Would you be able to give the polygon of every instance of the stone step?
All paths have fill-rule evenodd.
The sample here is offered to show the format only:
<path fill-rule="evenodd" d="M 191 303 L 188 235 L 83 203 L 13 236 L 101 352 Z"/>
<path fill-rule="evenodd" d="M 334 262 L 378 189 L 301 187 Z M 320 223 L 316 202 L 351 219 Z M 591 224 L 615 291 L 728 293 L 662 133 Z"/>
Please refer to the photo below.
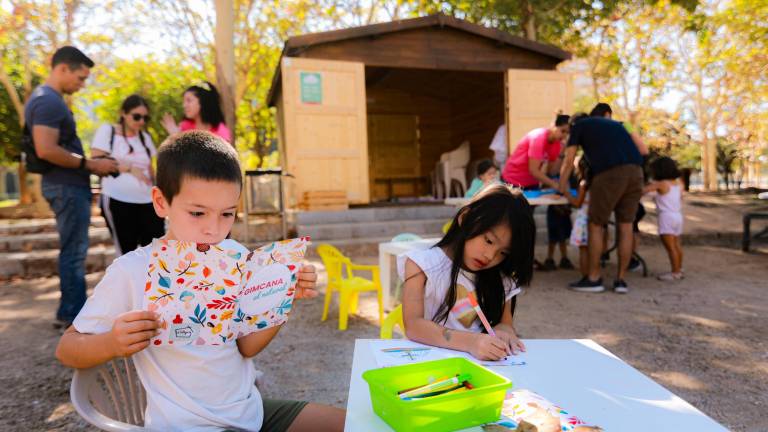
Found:
<path fill-rule="evenodd" d="M 414 220 L 401 220 L 366 222 L 355 222 L 302 225 L 298 225 L 298 235 L 303 236 L 309 236 L 314 240 L 342 240 L 362 238 L 391 238 L 398 234 L 407 232 L 423 236 L 439 235 L 446 220 L 438 219 L 426 220 L 422 219 Z"/>
<path fill-rule="evenodd" d="M 0 253 L 0 280 L 16 278 L 50 277 L 58 274 L 57 266 L 59 252 L 58 248 L 28 252 L 10 252 Z M 90 273 L 104 270 L 114 260 L 114 246 L 96 245 L 89 248 L 86 260 L 86 272 Z"/>
<path fill-rule="evenodd" d="M 0 252 L 24 252 L 35 251 L 59 248 L 59 237 L 57 232 L 41 232 L 32 234 L 20 234 L 8 236 L 0 236 Z M 109 244 L 113 243 L 109 230 L 105 227 L 101 228 L 91 227 L 89 230 L 89 245 Z"/>
<path fill-rule="evenodd" d="M 9 219 L 0 221 L 0 237 L 6 237 L 18 235 L 33 234 L 47 232 L 56 232 L 56 223 L 54 218 L 47 218 L 45 219 Z M 91 221 L 91 227 L 101 228 L 106 227 L 104 219 L 98 216 L 92 216 Z"/>
<path fill-rule="evenodd" d="M 297 225 L 333 224 L 335 223 L 368 222 L 406 220 L 441 219 L 446 221 L 454 216 L 457 208 L 452 206 L 440 205 L 422 205 L 418 206 L 398 206 L 355 208 L 342 211 L 321 211 L 297 212 L 295 216 Z"/>

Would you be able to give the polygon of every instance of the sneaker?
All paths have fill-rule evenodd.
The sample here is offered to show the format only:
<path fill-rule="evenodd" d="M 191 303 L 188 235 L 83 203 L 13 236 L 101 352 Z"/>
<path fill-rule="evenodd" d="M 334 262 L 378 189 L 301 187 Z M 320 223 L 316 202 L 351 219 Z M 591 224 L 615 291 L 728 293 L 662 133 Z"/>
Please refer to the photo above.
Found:
<path fill-rule="evenodd" d="M 627 270 L 629 271 L 636 272 L 641 271 L 642 268 L 641 263 L 637 258 L 633 257 L 632 257 L 629 262 Z"/>
<path fill-rule="evenodd" d="M 682 272 L 667 272 L 669 273 L 664 273 L 657 276 L 657 279 L 661 281 L 671 281 L 680 280 L 684 278 L 684 276 Z"/>
<path fill-rule="evenodd" d="M 582 276 L 582 278 L 577 281 L 572 282 L 568 284 L 568 287 L 576 287 L 589 281 L 587 276 Z"/>
<path fill-rule="evenodd" d="M 559 266 L 559 268 L 569 270 L 574 269 L 574 265 L 572 263 L 568 258 L 565 257 L 561 259 Z"/>
<path fill-rule="evenodd" d="M 541 268 L 542 271 L 553 271 L 557 269 L 557 267 L 553 259 L 546 259 L 544 263 Z"/>
<path fill-rule="evenodd" d="M 52 325 L 53 325 L 54 330 L 55 329 L 61 330 L 61 329 L 65 330 L 69 328 L 72 324 L 72 321 L 68 320 L 55 319 Z"/>
<path fill-rule="evenodd" d="M 620 294 L 627 294 L 629 290 L 627 285 L 625 281 L 623 280 L 618 280 L 614 281 L 613 289 L 615 293 Z"/>
<path fill-rule="evenodd" d="M 592 281 L 587 277 L 583 277 L 580 281 L 573 283 L 569 285 L 569 289 L 579 292 L 585 292 L 596 293 L 603 292 L 605 289 L 602 283 L 602 278 L 596 281 Z"/>

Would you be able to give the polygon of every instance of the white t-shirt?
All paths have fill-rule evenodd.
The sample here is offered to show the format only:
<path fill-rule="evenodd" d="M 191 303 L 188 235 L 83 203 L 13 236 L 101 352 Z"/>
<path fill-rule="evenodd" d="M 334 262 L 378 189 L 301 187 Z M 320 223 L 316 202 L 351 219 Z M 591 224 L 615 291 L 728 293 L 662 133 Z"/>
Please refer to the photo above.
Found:
<path fill-rule="evenodd" d="M 494 160 L 499 168 L 503 170 L 507 159 L 509 150 L 508 149 L 506 125 L 502 124 L 497 130 L 489 147 L 494 153 Z"/>
<path fill-rule="evenodd" d="M 255 384 L 255 368 L 253 362 L 240 354 L 235 343 L 217 346 L 149 347 L 132 356 L 140 379 L 146 389 L 147 405 L 145 416 L 145 426 L 151 430 L 166 431 L 219 431 L 226 428 L 258 432 L 263 422 L 263 401 Z M 81 333 L 98 334 L 110 331 L 117 316 L 128 311 L 139 310 L 142 306 L 151 246 L 147 246 L 135 250 L 117 259 L 108 267 L 104 276 L 74 321 L 74 328 Z M 225 240 L 226 248 L 247 250 L 233 240 Z"/>
<path fill-rule="evenodd" d="M 102 178 L 102 194 L 122 202 L 138 204 L 144 204 L 151 203 L 151 185 L 146 184 L 130 173 L 122 173 L 116 177 L 106 176 Z M 138 135 L 126 138 L 120 134 L 119 127 L 115 132 L 111 153 L 111 156 L 121 162 L 127 162 L 137 167 L 141 167 L 148 179 L 150 174 L 151 159 L 144 147 Z M 106 124 L 100 127 L 95 134 L 92 143 L 92 148 L 110 153 L 110 139 L 112 132 L 112 125 Z M 156 150 L 149 134 L 142 131 L 144 142 L 152 157 L 156 156 Z"/>
<path fill-rule="evenodd" d="M 450 285 L 450 279 L 452 262 L 440 247 L 433 247 L 429 249 L 408 252 L 397 257 L 397 266 L 398 274 L 401 280 L 405 280 L 405 263 L 408 258 L 412 261 L 423 271 L 427 278 L 424 296 L 424 318 L 432 320 L 444 300 Z M 475 274 L 460 270 L 457 282 L 457 300 L 450 312 L 444 326 L 450 329 L 465 331 L 482 332 L 482 324 L 474 310 L 469 303 L 466 292 L 475 290 L 474 282 Z M 511 277 L 502 277 L 505 293 L 505 303 L 521 292 Z"/>

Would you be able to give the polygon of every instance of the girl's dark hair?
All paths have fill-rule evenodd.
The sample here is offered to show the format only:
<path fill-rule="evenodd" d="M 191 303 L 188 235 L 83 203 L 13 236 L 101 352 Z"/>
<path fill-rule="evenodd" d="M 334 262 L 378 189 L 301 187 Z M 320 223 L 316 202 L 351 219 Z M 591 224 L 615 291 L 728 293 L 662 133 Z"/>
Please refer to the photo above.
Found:
<path fill-rule="evenodd" d="M 577 122 L 581 120 L 590 117 L 584 112 L 576 112 L 570 119 L 570 124 L 572 128 Z"/>
<path fill-rule="evenodd" d="M 488 171 L 493 168 L 496 168 L 495 164 L 489 159 L 485 159 L 480 161 L 477 165 L 477 176 L 483 175 L 484 174 Z"/>
<path fill-rule="evenodd" d="M 588 188 L 591 183 L 592 178 L 590 166 L 587 158 L 582 155 L 577 165 L 577 169 L 578 173 L 577 173 L 579 181 L 585 181 Z"/>
<path fill-rule="evenodd" d="M 651 167 L 652 177 L 656 180 L 673 180 L 679 178 L 681 174 L 675 161 L 669 157 L 663 156 L 665 157 L 660 157 L 651 163 Z"/>
<path fill-rule="evenodd" d="M 213 128 L 217 128 L 220 124 L 224 122 L 224 115 L 221 108 L 220 97 L 218 92 L 214 85 L 207 81 L 194 85 L 187 88 L 184 93 L 190 92 L 195 95 L 199 101 L 200 109 L 200 115 L 202 122 L 208 124 Z"/>
<path fill-rule="evenodd" d="M 446 249 L 452 260 L 449 288 L 443 301 L 432 320 L 437 323 L 445 323 L 449 313 L 456 301 L 458 277 L 464 263 L 464 249 L 466 241 L 483 234 L 499 224 L 506 224 L 511 230 L 511 246 L 509 252 L 498 266 L 476 272 L 475 288 L 479 305 L 493 327 L 501 321 L 505 302 L 505 290 L 502 277 L 510 277 L 519 286 L 528 285 L 532 279 L 533 269 L 534 243 L 536 232 L 531 208 L 521 191 L 505 185 L 497 184 L 484 189 L 457 212 L 447 233 L 435 246 Z M 513 316 L 516 303 L 513 297 L 511 309 Z"/>
<path fill-rule="evenodd" d="M 134 109 L 142 106 L 149 110 L 149 105 L 145 98 L 137 94 L 132 94 L 124 100 L 121 106 L 121 113 L 127 114 Z M 122 130 L 122 134 L 129 147 L 129 153 L 132 154 L 134 150 L 127 138 L 125 127 L 125 122 L 123 117 L 121 114 L 119 121 Z M 145 142 L 145 138 L 142 130 L 138 130 L 138 137 L 145 151 L 151 160 L 151 153 Z"/>
<path fill-rule="evenodd" d="M 556 117 L 555 122 L 555 126 L 559 127 L 560 126 L 569 124 L 570 116 L 565 114 L 557 114 Z"/>

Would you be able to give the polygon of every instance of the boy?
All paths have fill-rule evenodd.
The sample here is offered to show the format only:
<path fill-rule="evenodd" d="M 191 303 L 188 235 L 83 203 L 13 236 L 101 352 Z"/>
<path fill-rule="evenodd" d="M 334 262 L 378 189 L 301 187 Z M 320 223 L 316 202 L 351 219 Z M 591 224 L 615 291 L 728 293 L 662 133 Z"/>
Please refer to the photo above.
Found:
<path fill-rule="evenodd" d="M 61 338 L 55 355 L 64 365 L 77 368 L 89 368 L 118 357 L 131 356 L 147 393 L 146 427 L 155 430 L 203 431 L 229 429 L 255 431 L 343 430 L 345 411 L 333 407 L 294 401 L 262 400 L 255 384 L 255 369 L 250 359 L 261 351 L 279 331 L 279 326 L 238 338 L 237 343 L 220 346 L 182 346 L 170 348 L 148 348 L 149 340 L 157 333 L 158 317 L 155 313 L 141 310 L 151 245 L 122 256 L 113 262 L 73 323 Z M 157 186 L 152 190 L 153 205 L 158 215 L 169 220 L 167 239 L 212 244 L 223 242 L 233 224 L 242 184 L 241 172 L 235 150 L 221 139 L 207 132 L 195 131 L 171 136 L 158 151 Z M 316 274 L 313 266 L 304 266 L 299 272 L 296 298 L 317 296 L 315 288 Z"/>

